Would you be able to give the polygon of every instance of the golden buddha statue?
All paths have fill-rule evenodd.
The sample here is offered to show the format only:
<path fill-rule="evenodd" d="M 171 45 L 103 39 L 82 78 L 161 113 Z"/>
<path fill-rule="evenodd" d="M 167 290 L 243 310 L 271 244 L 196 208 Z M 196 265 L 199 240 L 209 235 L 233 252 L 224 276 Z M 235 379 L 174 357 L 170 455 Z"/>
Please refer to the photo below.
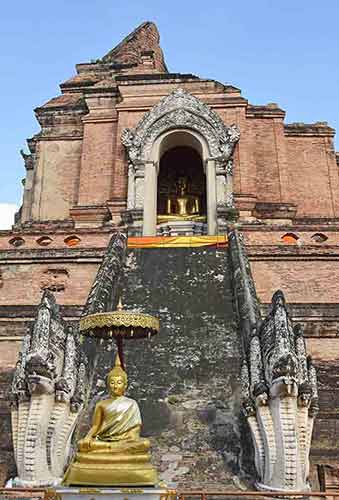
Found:
<path fill-rule="evenodd" d="M 187 177 L 179 177 L 177 183 L 177 195 L 170 195 L 166 201 L 166 214 L 158 216 L 158 223 L 174 220 L 186 220 L 195 221 L 199 220 L 202 221 L 206 219 L 201 214 L 200 200 L 198 196 L 188 193 L 188 181 Z"/>
<path fill-rule="evenodd" d="M 140 437 L 140 431 L 142 423 L 138 404 L 134 400 L 124 396 L 127 386 L 127 374 L 121 366 L 119 355 L 117 354 L 114 368 L 108 373 L 107 382 L 110 398 L 99 401 L 96 405 L 93 417 L 92 427 L 84 438 L 78 442 L 78 452 L 65 475 L 64 484 L 71 485 L 130 486 L 142 485 L 154 486 L 158 481 L 157 470 L 150 464 L 150 440 Z"/>

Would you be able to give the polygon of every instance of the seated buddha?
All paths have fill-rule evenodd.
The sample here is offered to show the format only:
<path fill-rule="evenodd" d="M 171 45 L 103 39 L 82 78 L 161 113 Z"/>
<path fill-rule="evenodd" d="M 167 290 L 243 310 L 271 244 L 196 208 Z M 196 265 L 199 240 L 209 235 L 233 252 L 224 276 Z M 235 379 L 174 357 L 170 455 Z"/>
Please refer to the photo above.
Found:
<path fill-rule="evenodd" d="M 179 177 L 177 183 L 177 194 L 169 196 L 166 201 L 166 214 L 158 216 L 158 222 L 163 222 L 173 220 L 201 220 L 206 219 L 201 214 L 200 200 L 198 196 L 193 194 L 188 194 L 188 181 L 186 177 Z"/>
<path fill-rule="evenodd" d="M 127 375 L 121 366 L 119 357 L 117 354 L 114 368 L 108 373 L 107 384 L 110 397 L 99 401 L 96 405 L 93 417 L 92 426 L 87 434 L 78 444 L 78 451 L 74 460 L 66 472 L 63 484 L 70 485 L 130 486 L 143 485 L 154 486 L 158 481 L 157 472 L 150 462 L 150 441 L 139 436 L 142 423 L 138 403 L 124 395 L 127 388 Z"/>

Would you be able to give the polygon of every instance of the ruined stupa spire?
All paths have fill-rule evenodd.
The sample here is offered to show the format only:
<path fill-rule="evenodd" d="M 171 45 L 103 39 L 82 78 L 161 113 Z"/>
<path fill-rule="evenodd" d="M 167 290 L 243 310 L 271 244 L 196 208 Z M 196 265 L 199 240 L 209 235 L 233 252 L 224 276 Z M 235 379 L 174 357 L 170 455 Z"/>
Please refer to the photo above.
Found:
<path fill-rule="evenodd" d="M 120 42 L 117 46 L 112 49 L 102 58 L 102 62 L 106 63 L 138 65 L 143 64 L 153 65 L 154 69 L 160 72 L 167 72 L 167 68 L 165 62 L 162 50 L 160 46 L 160 36 L 156 25 L 153 22 L 147 21 L 140 25 Z"/>

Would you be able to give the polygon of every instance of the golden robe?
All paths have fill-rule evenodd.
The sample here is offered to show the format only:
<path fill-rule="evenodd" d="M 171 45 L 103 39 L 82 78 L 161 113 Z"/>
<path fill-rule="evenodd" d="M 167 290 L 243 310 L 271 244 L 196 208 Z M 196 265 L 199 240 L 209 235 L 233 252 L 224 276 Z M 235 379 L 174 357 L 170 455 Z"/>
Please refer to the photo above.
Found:
<path fill-rule="evenodd" d="M 140 412 L 138 404 L 134 400 L 124 396 L 122 396 L 105 405 L 104 403 L 108 400 L 98 403 L 101 407 L 104 414 L 102 423 L 99 432 L 92 437 L 98 440 L 108 442 L 118 441 L 128 439 L 129 432 L 142 424 Z"/>
<path fill-rule="evenodd" d="M 108 399 L 98 402 L 95 411 L 94 422 L 97 416 L 101 418 L 100 428 L 91 437 L 92 444 L 88 452 L 81 450 L 76 454 L 75 459 L 65 474 L 64 485 L 91 485 L 112 486 L 125 485 L 129 486 L 142 485 L 155 485 L 158 481 L 156 469 L 151 465 L 149 452 L 150 444 L 149 440 L 138 436 L 142 423 L 141 416 L 138 404 L 132 399 L 121 396 L 113 400 Z"/>

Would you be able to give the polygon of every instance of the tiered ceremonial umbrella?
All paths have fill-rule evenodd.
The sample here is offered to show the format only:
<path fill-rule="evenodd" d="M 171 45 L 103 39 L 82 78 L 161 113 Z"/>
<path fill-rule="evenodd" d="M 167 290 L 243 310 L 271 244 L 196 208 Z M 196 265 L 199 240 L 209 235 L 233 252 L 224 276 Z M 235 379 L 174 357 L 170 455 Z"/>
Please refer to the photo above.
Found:
<path fill-rule="evenodd" d="M 158 318 L 148 314 L 124 310 L 120 299 L 116 311 L 102 312 L 90 314 L 81 318 L 80 323 L 80 331 L 82 335 L 104 339 L 114 338 L 116 340 L 118 351 L 122 366 L 124 369 L 124 364 L 123 343 L 125 339 L 132 339 L 149 338 L 158 333 L 160 327 Z"/>

